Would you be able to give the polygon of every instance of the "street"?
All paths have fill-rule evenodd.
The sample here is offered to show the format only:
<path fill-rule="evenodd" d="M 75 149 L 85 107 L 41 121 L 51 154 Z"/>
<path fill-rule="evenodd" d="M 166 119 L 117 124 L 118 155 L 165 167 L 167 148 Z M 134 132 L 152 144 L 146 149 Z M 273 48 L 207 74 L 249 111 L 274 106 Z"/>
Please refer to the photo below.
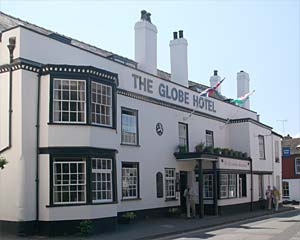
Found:
<path fill-rule="evenodd" d="M 158 239 L 163 240 L 173 239 L 180 240 L 199 240 L 203 239 L 210 240 L 271 240 L 300 240 L 300 208 L 296 211 L 284 213 L 280 213 L 268 219 L 251 221 L 252 220 L 243 221 L 238 223 L 228 224 L 203 230 L 199 230 L 187 233 L 179 234 Z"/>

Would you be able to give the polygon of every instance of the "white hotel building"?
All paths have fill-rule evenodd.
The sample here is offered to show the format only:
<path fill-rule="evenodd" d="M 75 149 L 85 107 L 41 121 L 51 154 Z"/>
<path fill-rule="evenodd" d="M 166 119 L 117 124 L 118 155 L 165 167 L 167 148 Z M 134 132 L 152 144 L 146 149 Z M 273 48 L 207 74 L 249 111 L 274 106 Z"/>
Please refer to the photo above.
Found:
<path fill-rule="evenodd" d="M 57 234 L 66 231 L 76 231 L 80 220 L 91 219 L 97 232 L 116 227 L 118 215 L 132 210 L 140 217 L 166 213 L 170 207 L 185 207 L 182 192 L 187 183 L 197 191 L 198 215 L 202 217 L 208 214 L 228 214 L 239 211 L 249 211 L 262 206 L 266 185 L 276 186 L 281 189 L 281 161 L 275 163 L 275 153 L 280 151 L 281 136 L 273 132 L 271 127 L 260 122 L 257 113 L 249 109 L 249 99 L 242 108 L 225 101 L 220 89 L 211 98 L 199 97 L 199 91 L 208 87 L 188 80 L 187 43 L 182 31 L 170 41 L 171 63 L 171 75 L 157 69 L 157 29 L 150 19 L 150 15 L 144 12 L 141 18 L 135 25 L 135 61 L 128 59 L 4 14 L 0 13 L 0 153 L 9 162 L 0 173 L 0 231 L 6 231 L 29 234 L 36 231 Z M 238 96 L 249 92 L 249 75 L 242 71 L 237 73 Z M 208 151 L 195 152 L 195 146 L 204 142 Z M 210 80 L 212 86 L 220 80 L 216 70 Z M 212 149 L 212 147 L 235 149 L 234 155 L 227 150 Z M 189 116 L 198 104 L 195 112 Z"/>

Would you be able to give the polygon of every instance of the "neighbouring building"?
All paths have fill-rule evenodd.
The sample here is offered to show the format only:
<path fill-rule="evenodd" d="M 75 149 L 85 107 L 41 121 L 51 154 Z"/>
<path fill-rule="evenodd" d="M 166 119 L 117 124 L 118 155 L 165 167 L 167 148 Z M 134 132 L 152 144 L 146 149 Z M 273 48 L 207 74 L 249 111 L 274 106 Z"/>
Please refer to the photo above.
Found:
<path fill-rule="evenodd" d="M 281 136 L 274 132 L 271 127 L 260 122 L 257 113 L 251 110 L 249 100 L 242 107 L 229 103 L 219 90 L 210 97 L 200 97 L 199 92 L 209 87 L 188 80 L 187 43 L 182 31 L 174 32 L 170 42 L 171 74 L 157 69 L 157 28 L 151 21 L 149 13 L 143 11 L 141 19 L 135 24 L 135 60 L 129 59 L 1 13 L 0 14 L 0 154 L 9 162 L 0 173 L 0 230 L 21 233 L 45 232 L 58 233 L 78 230 L 79 221 L 91 219 L 97 232 L 116 227 L 118 217 L 129 211 L 133 211 L 140 217 L 153 214 L 165 214 L 170 207 L 185 207 L 183 192 L 187 184 L 194 188 L 197 195 L 198 215 L 202 217 L 207 214 L 226 214 L 239 211 L 249 211 L 262 206 L 267 185 L 275 185 L 281 190 Z M 250 91 L 248 72 L 240 71 L 237 75 L 238 97 Z M 221 79 L 215 70 L 209 82 L 212 86 Z"/>
<path fill-rule="evenodd" d="M 300 202 L 300 138 L 293 138 L 289 136 L 284 137 L 282 141 L 282 194 L 283 200 L 288 201 L 295 201 Z"/>

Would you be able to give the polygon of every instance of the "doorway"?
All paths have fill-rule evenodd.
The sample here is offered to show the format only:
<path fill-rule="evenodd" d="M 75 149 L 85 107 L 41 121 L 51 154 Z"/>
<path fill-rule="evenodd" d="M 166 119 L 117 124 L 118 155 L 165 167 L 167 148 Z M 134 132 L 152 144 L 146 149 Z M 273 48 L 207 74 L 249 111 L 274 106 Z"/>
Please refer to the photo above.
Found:
<path fill-rule="evenodd" d="M 181 209 L 184 213 L 186 210 L 186 198 L 184 196 L 184 190 L 185 190 L 188 183 L 188 172 L 186 171 L 180 171 L 180 199 L 181 205 Z"/>

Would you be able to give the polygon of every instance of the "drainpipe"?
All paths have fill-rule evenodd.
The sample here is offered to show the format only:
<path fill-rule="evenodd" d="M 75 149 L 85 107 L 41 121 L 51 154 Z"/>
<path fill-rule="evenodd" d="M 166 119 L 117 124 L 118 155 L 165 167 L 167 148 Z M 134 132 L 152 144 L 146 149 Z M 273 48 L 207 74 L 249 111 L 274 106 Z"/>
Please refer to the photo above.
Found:
<path fill-rule="evenodd" d="M 40 120 L 40 87 L 41 75 L 42 74 L 38 73 L 38 79 L 37 98 L 37 106 L 36 125 L 36 180 L 35 178 L 36 186 L 36 217 L 37 225 L 38 227 L 39 217 L 39 150 L 40 126 L 39 124 Z"/>
<path fill-rule="evenodd" d="M 9 59 L 10 57 L 9 64 L 9 124 L 8 128 L 9 132 L 8 139 L 8 145 L 0 151 L 0 154 L 11 148 L 12 142 L 12 102 L 12 68 L 13 56 L 13 52 L 15 48 L 16 42 L 16 37 L 10 37 L 9 39 L 9 43 L 7 46 L 9 50 Z"/>
<path fill-rule="evenodd" d="M 251 199 L 250 206 L 250 211 L 253 211 L 253 167 L 252 158 L 249 158 L 250 162 L 250 166 L 251 182 L 250 195 Z"/>

